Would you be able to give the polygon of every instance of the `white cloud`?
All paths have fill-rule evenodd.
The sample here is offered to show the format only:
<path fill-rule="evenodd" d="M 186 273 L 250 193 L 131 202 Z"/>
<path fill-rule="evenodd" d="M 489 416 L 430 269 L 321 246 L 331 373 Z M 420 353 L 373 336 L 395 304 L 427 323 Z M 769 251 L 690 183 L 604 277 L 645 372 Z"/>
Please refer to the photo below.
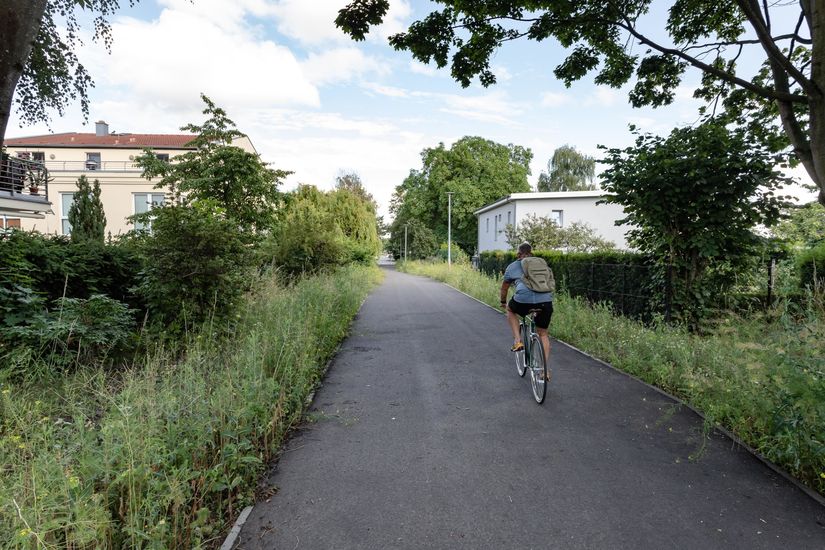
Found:
<path fill-rule="evenodd" d="M 439 69 L 433 64 L 425 64 L 415 60 L 409 61 L 409 69 L 412 73 L 419 74 L 431 77 L 439 76 Z"/>
<path fill-rule="evenodd" d="M 551 92 L 546 92 L 542 94 L 541 101 L 541 106 L 546 107 L 557 107 L 568 104 L 572 102 L 572 97 L 565 93 Z"/>
<path fill-rule="evenodd" d="M 505 66 L 501 65 L 497 65 L 490 68 L 495 75 L 498 83 L 503 83 L 509 81 L 513 78 L 512 74 Z"/>
<path fill-rule="evenodd" d="M 398 87 L 384 85 L 372 82 L 365 82 L 361 85 L 366 89 L 377 94 L 389 97 L 402 98 L 406 98 L 411 97 L 412 94 L 406 90 Z"/>
<path fill-rule="evenodd" d="M 164 10 L 157 20 L 148 22 L 127 18 L 121 19 L 113 25 L 115 39 L 110 56 L 98 47 L 88 52 L 95 65 L 91 70 L 97 79 L 111 86 L 127 90 L 137 104 L 156 103 L 173 108 L 182 108 L 197 100 L 199 93 L 204 92 L 219 103 L 230 101 L 236 105 L 276 106 L 291 105 L 319 106 L 320 102 L 317 89 L 305 76 L 300 65 L 290 50 L 269 40 L 256 40 L 254 29 L 247 32 L 243 17 L 229 16 L 222 22 L 215 22 L 214 12 L 205 17 L 188 9 L 182 11 L 170 8 Z M 217 5 L 224 6 L 228 3 L 212 1 Z"/>
<path fill-rule="evenodd" d="M 594 106 L 607 107 L 615 105 L 621 99 L 622 92 L 616 90 L 605 86 L 598 86 L 594 91 L 590 97 L 585 100 L 584 105 L 587 106 Z"/>
<path fill-rule="evenodd" d="M 431 94 L 441 99 L 446 103 L 448 109 L 455 112 L 475 113 L 475 118 L 486 116 L 488 120 L 493 120 L 492 116 L 502 117 L 499 120 L 511 120 L 523 112 L 522 106 L 515 102 L 511 101 L 505 92 L 497 90 L 486 94 L 470 96 L 451 94 Z"/>
<path fill-rule="evenodd" d="M 339 10 L 345 7 L 352 0 L 282 0 L 275 3 L 269 3 L 269 7 L 265 10 L 276 18 L 278 31 L 306 46 L 315 47 L 330 43 L 351 43 L 352 39 L 336 26 L 334 22 Z M 406 30 L 405 22 L 412 10 L 406 0 L 393 0 L 383 23 L 376 29 L 371 29 L 367 37 L 372 40 L 385 41 L 388 36 Z M 243 0 L 249 4 L 254 0 Z"/>
<path fill-rule="evenodd" d="M 319 54 L 311 53 L 303 65 L 304 74 L 313 84 L 320 85 L 335 82 L 343 82 L 358 78 L 370 73 L 387 74 L 391 71 L 388 64 L 367 56 L 362 50 L 355 47 L 348 47 L 329 50 Z"/>

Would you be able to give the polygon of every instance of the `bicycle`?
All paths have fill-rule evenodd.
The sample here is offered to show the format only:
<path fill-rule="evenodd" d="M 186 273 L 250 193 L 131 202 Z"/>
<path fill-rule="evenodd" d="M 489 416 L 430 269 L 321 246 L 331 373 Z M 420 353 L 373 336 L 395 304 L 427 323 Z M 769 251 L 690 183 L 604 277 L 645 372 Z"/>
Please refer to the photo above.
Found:
<path fill-rule="evenodd" d="M 536 331 L 535 316 L 539 310 L 530 310 L 527 316 L 522 317 L 520 321 L 520 328 L 524 349 L 514 353 L 518 373 L 520 377 L 524 376 L 525 372 L 529 371 L 533 396 L 538 404 L 543 403 L 546 394 L 547 378 L 547 368 L 543 345 Z"/>

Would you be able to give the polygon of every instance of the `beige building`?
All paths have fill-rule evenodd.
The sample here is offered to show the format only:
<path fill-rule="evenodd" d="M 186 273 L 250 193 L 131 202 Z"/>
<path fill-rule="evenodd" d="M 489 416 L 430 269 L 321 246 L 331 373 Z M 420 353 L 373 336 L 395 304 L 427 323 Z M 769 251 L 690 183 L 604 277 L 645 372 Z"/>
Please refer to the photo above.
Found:
<path fill-rule="evenodd" d="M 0 227 L 14 227 L 46 233 L 69 234 L 68 214 L 79 177 L 85 175 L 91 183 L 96 179 L 100 182 L 102 201 L 107 222 L 106 232 L 116 236 L 135 228 L 127 219 L 131 215 L 144 212 L 163 202 L 164 190 L 154 188 L 154 182 L 143 178 L 134 160 L 148 148 L 161 158 L 174 162 L 175 157 L 193 149 L 186 146 L 195 136 L 184 134 L 144 134 L 110 133 L 107 124 L 101 121 L 96 123 L 96 133 L 64 133 L 6 139 L 4 146 L 10 158 L 5 160 L 6 176 L 0 184 Z M 49 177 L 48 184 L 32 188 L 29 184 L 38 167 L 45 167 Z M 233 144 L 252 153 L 256 152 L 249 139 L 245 136 Z M 18 173 L 25 172 L 27 177 L 9 178 L 11 171 Z"/>

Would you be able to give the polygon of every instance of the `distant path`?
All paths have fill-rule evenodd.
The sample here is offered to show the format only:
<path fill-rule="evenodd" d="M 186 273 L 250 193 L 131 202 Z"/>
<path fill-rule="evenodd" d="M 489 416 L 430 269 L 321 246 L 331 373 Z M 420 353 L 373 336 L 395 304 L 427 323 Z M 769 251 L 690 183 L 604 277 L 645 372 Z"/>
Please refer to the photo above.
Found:
<path fill-rule="evenodd" d="M 254 549 L 554 549 L 825 549 L 825 509 L 721 435 L 703 439 L 701 420 L 657 392 L 556 342 L 551 357 L 554 375 L 544 406 L 533 403 L 528 381 L 517 376 L 508 345 L 512 343 L 501 315 L 440 283 L 388 270 L 386 280 L 366 301 L 313 403 L 312 422 L 292 438 L 270 482 L 279 488 L 269 502 L 258 502 L 244 528 L 237 548 Z"/>

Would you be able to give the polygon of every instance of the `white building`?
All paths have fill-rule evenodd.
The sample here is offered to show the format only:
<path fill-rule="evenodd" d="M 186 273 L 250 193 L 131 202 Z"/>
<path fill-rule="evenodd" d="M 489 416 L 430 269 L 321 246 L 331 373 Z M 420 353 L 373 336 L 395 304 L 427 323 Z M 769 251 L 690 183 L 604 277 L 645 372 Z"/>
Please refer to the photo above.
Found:
<path fill-rule="evenodd" d="M 91 183 L 97 179 L 101 187 L 101 197 L 107 222 L 105 232 L 117 235 L 136 228 L 126 219 L 134 214 L 145 212 L 163 202 L 165 189 L 154 189 L 155 181 L 142 178 L 142 169 L 133 162 L 149 148 L 159 158 L 173 162 L 176 157 L 193 149 L 189 144 L 195 136 L 187 134 L 139 134 L 110 132 L 107 124 L 102 121 L 96 123 L 96 133 L 68 133 L 12 138 L 5 139 L 6 153 L 15 159 L 10 166 L 39 166 L 48 172 L 49 183 L 33 192 L 21 184 L 3 186 L 0 180 L 0 228 L 14 227 L 46 233 L 69 234 L 68 213 L 77 189 L 76 182 L 84 174 Z M 256 152 L 248 137 L 235 139 L 232 144 L 252 153 Z M 4 208 L 4 200 L 10 204 Z"/>
<path fill-rule="evenodd" d="M 624 218 L 622 206 L 614 204 L 597 204 L 605 195 L 605 191 L 578 191 L 576 192 L 545 192 L 515 193 L 501 199 L 474 212 L 478 220 L 478 252 L 510 249 L 505 237 L 504 229 L 508 225 L 516 226 L 529 215 L 551 218 L 563 227 L 575 222 L 585 223 L 592 227 L 599 236 L 614 243 L 621 249 L 628 249 L 625 237 L 630 225 L 615 226 L 615 221 Z"/>

